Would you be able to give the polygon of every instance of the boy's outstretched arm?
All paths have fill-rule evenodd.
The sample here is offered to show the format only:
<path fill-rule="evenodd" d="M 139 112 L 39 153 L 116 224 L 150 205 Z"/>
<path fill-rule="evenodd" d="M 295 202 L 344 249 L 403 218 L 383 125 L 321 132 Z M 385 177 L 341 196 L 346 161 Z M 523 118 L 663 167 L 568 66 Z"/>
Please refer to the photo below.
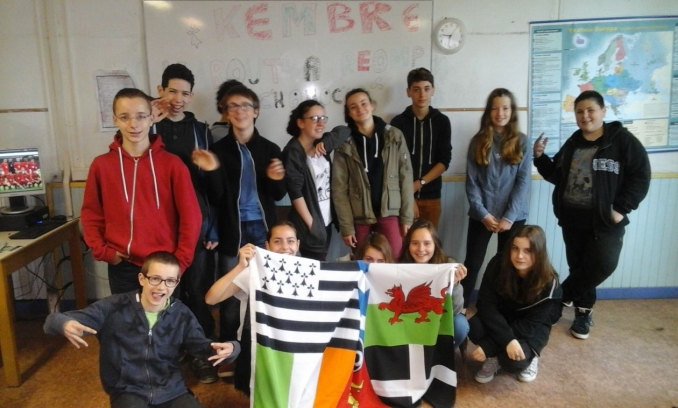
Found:
<path fill-rule="evenodd" d="M 84 340 L 82 338 L 86 333 L 95 334 L 98 332 L 97 331 L 89 327 L 82 324 L 75 320 L 68 320 L 63 326 L 63 334 L 75 347 L 79 349 L 81 344 L 88 348 L 88 343 Z"/>
<path fill-rule="evenodd" d="M 215 366 L 226 360 L 227 363 L 232 362 L 239 355 L 240 351 L 240 344 L 234 340 L 230 342 L 218 343 L 211 343 L 212 348 L 215 350 L 216 354 L 207 358 L 209 359 L 207 360 L 215 362 L 212 364 Z"/>

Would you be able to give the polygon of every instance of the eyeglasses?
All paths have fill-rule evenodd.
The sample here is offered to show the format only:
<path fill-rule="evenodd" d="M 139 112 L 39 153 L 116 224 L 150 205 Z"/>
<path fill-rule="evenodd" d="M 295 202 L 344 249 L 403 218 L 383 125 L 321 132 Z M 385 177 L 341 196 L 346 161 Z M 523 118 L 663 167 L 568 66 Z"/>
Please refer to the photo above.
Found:
<path fill-rule="evenodd" d="M 152 116 L 149 114 L 138 114 L 134 116 L 123 115 L 115 117 L 120 121 L 125 123 L 129 123 L 132 119 L 134 119 L 139 122 L 147 119 Z"/>
<path fill-rule="evenodd" d="M 323 122 L 321 123 L 325 123 L 329 120 L 328 116 L 322 115 L 323 116 L 315 115 L 316 116 L 305 117 L 301 118 L 310 120 L 314 123 Z"/>
<path fill-rule="evenodd" d="M 161 279 L 160 277 L 156 276 L 144 276 L 147 281 L 153 286 L 158 286 L 161 282 L 165 282 L 166 287 L 170 288 L 175 287 L 179 283 L 180 279 L 175 278 Z"/>
<path fill-rule="evenodd" d="M 247 103 L 242 105 L 232 104 L 227 105 L 227 110 L 234 113 L 238 111 L 239 110 L 244 111 L 248 111 L 256 108 L 253 104 L 251 104 Z"/>

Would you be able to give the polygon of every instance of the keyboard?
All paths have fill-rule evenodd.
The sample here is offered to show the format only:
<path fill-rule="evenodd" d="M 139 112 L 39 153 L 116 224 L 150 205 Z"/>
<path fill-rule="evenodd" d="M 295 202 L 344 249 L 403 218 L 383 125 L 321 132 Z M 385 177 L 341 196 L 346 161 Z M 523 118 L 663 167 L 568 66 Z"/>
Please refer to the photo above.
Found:
<path fill-rule="evenodd" d="M 57 228 L 64 224 L 67 221 L 49 221 L 42 224 L 38 224 L 24 229 L 9 236 L 9 239 L 34 239 L 39 237 L 44 234 Z"/>

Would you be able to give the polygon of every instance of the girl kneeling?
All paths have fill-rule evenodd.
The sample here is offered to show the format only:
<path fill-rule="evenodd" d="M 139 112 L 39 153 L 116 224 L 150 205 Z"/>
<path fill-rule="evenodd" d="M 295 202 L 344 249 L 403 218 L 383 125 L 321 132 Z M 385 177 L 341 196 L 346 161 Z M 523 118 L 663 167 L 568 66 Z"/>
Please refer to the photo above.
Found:
<path fill-rule="evenodd" d="M 550 263 L 547 252 L 544 231 L 539 226 L 525 225 L 518 230 L 502 254 L 498 254 L 489 262 L 480 287 L 477 304 L 477 313 L 469 320 L 470 328 L 469 339 L 478 346 L 472 353 L 472 357 L 485 363 L 475 377 L 475 381 L 486 383 L 492 380 L 498 369 L 502 367 L 508 371 L 519 372 L 518 379 L 525 382 L 533 381 L 537 376 L 538 359 L 542 350 L 547 344 L 551 328 L 550 315 L 552 308 L 557 306 L 562 294 L 557 274 Z"/>

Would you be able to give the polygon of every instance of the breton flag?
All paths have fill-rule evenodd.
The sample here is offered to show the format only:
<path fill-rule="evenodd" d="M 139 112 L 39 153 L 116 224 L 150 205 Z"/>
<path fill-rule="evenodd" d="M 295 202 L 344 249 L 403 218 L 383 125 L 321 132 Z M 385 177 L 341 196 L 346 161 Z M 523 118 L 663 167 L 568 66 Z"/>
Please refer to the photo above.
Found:
<path fill-rule="evenodd" d="M 257 249 L 255 258 L 250 262 L 250 301 L 252 336 L 252 353 L 251 406 L 266 408 L 329 407 L 346 406 L 340 400 L 353 371 L 360 340 L 361 324 L 361 303 L 363 311 L 366 307 L 365 290 L 365 275 L 359 262 L 326 263 Z"/>
<path fill-rule="evenodd" d="M 364 359 L 374 392 L 390 407 L 416 407 L 422 398 L 435 408 L 450 407 L 455 403 L 457 378 L 454 369 L 453 323 L 453 304 L 451 298 L 455 264 L 379 264 L 371 263 L 367 275 L 369 293 L 364 336 Z"/>

